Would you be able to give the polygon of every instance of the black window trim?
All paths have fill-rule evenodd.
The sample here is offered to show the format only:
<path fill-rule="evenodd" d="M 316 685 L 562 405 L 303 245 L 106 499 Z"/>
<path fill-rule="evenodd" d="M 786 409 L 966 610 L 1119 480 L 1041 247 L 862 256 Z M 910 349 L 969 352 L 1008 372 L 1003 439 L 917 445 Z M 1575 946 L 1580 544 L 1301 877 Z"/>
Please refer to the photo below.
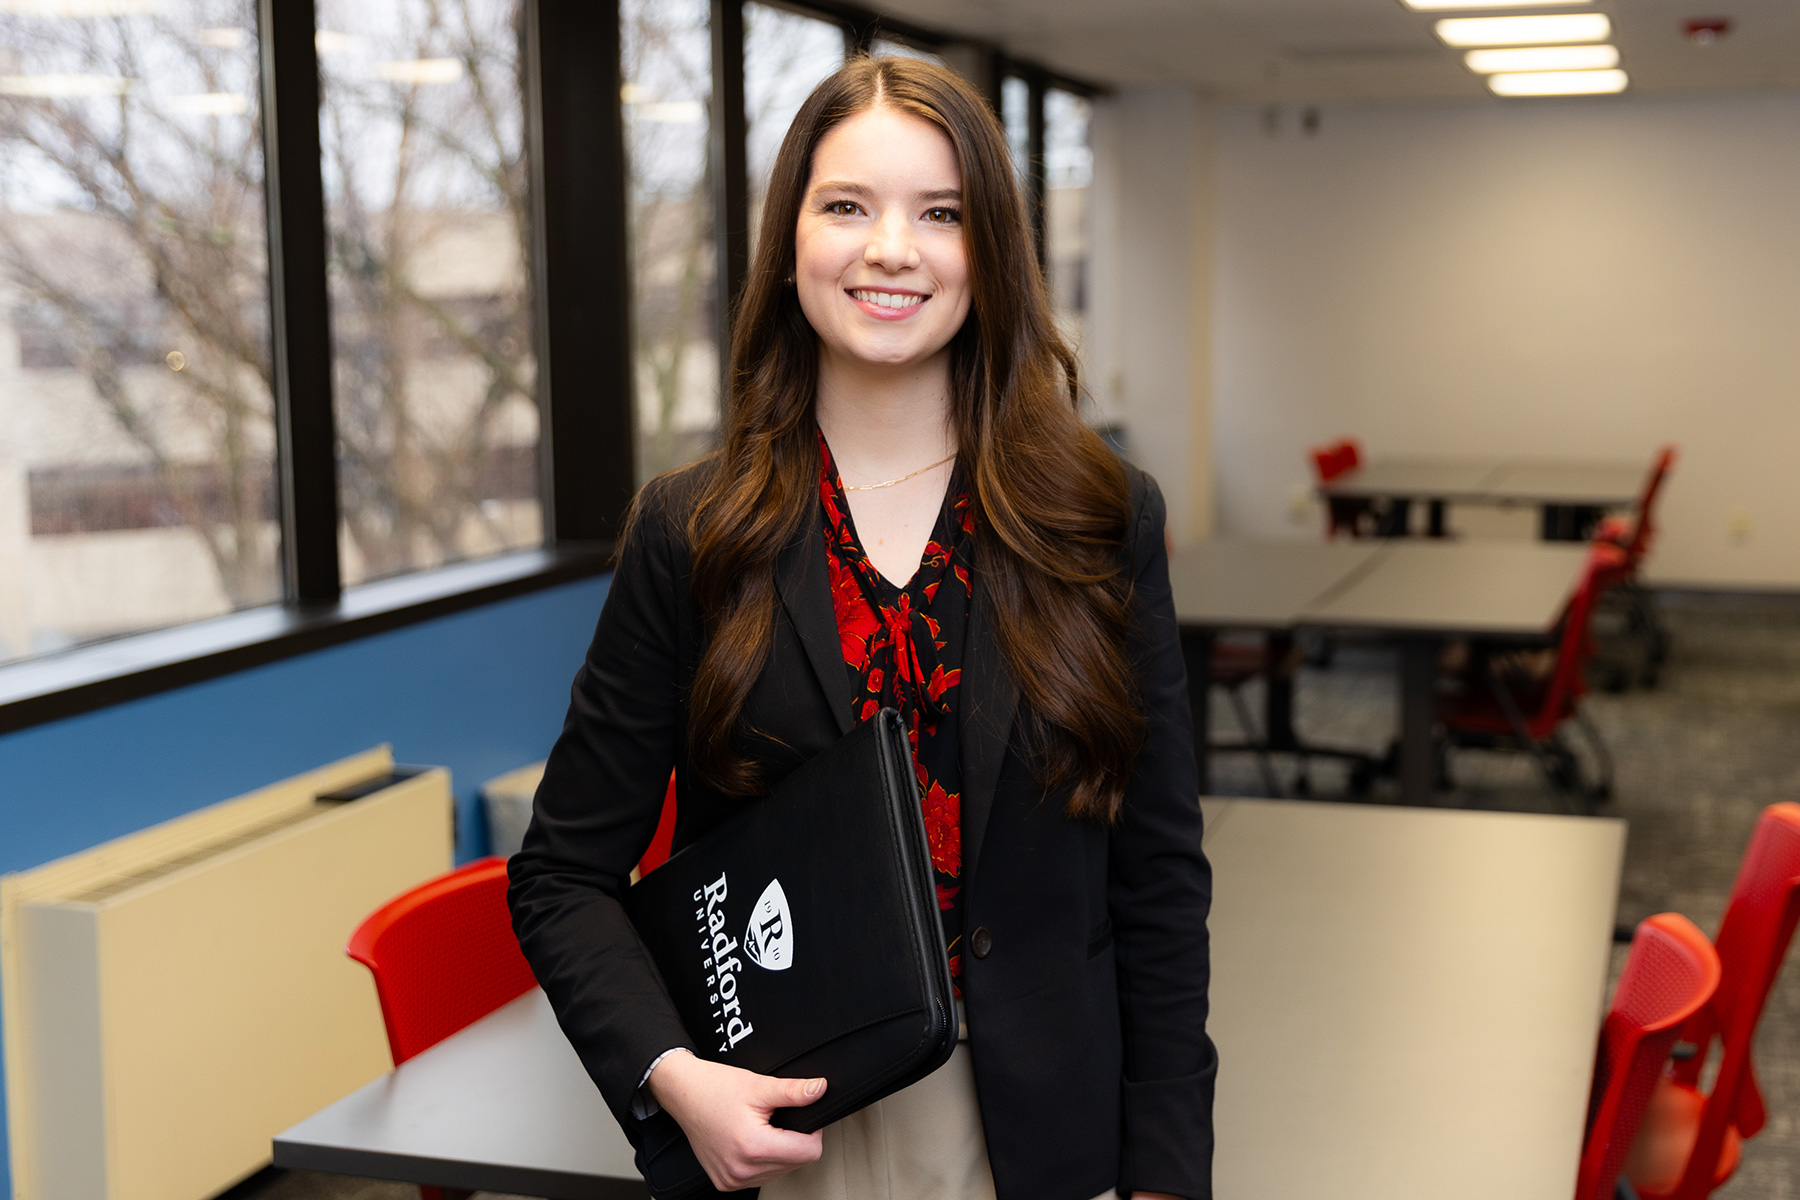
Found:
<path fill-rule="evenodd" d="M 619 0 L 522 0 L 521 51 L 534 225 L 531 282 L 536 313 L 540 424 L 539 461 L 545 536 L 543 547 L 428 569 L 344 589 L 341 578 L 325 219 L 318 122 L 319 90 L 315 9 L 310 0 L 257 0 L 269 241 L 269 281 L 283 563 L 283 599 L 277 604 L 101 641 L 0 665 L 0 736 L 608 571 L 636 486 Z M 719 257 L 719 311 L 728 315 L 748 264 L 742 0 L 711 0 L 715 92 L 711 155 Z M 989 72 L 982 88 L 998 111 L 1002 78 L 1018 75 L 1031 83 L 1034 189 L 1041 190 L 1042 103 L 1047 86 L 1094 98 L 1105 89 L 1009 56 L 998 46 L 933 30 L 837 0 L 772 0 L 777 6 L 838 23 L 852 53 L 886 37 L 932 50 L 969 45 Z M 1033 219 L 1042 252 L 1041 214 Z"/>

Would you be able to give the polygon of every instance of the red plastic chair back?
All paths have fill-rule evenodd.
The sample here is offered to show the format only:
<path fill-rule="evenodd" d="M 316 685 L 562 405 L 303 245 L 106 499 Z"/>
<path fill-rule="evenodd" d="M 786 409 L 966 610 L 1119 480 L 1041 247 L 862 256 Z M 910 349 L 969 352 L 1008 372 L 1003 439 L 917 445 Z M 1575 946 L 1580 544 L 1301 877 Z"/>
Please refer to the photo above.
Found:
<path fill-rule="evenodd" d="M 1677 450 L 1673 444 L 1662 447 L 1653 463 L 1637 502 L 1635 518 L 1629 540 L 1626 545 L 1630 568 L 1635 570 L 1648 550 L 1654 527 L 1655 504 L 1661 488 L 1675 461 Z"/>
<path fill-rule="evenodd" d="M 1717 1182 L 1715 1171 L 1729 1126 L 1745 1139 L 1759 1133 L 1767 1122 L 1767 1113 L 1750 1057 L 1757 1025 L 1800 918 L 1800 804 L 1780 803 L 1763 810 L 1742 864 L 1715 944 L 1722 963 L 1722 980 L 1713 1001 L 1689 1021 L 1681 1036 L 1700 1052 L 1676 1066 L 1675 1081 L 1696 1088 L 1713 1037 L 1721 1041 L 1717 1075 L 1704 1104 L 1697 1136 L 1676 1196 L 1697 1198 L 1708 1195 Z"/>
<path fill-rule="evenodd" d="M 1590 1100 L 1588 1124 L 1578 1175 L 1576 1200 L 1610 1200 L 1646 1107 L 1682 1025 L 1713 997 L 1722 977 L 1719 957 L 1703 933 L 1680 914 L 1666 913 L 1650 917 L 1639 925 L 1600 1036 Z"/>
<path fill-rule="evenodd" d="M 1586 690 L 1586 667 L 1594 652 L 1591 624 L 1594 609 L 1602 589 L 1625 563 L 1625 551 L 1606 543 L 1592 543 L 1582 575 L 1566 607 L 1554 671 L 1543 694 L 1543 702 L 1538 712 L 1527 715 L 1526 725 L 1534 737 L 1547 737 L 1556 725 L 1573 713 L 1575 703 Z"/>
<path fill-rule="evenodd" d="M 346 952 L 369 968 L 374 977 L 393 1058 L 397 1066 L 529 990 L 536 982 L 514 936 L 506 896 L 508 882 L 505 861 L 487 857 L 431 880 L 391 900 L 366 918 L 352 935 Z"/>
<path fill-rule="evenodd" d="M 1361 461 L 1359 444 L 1352 438 L 1343 438 L 1329 445 L 1312 448 L 1309 452 L 1320 483 L 1329 483 L 1358 467 Z"/>

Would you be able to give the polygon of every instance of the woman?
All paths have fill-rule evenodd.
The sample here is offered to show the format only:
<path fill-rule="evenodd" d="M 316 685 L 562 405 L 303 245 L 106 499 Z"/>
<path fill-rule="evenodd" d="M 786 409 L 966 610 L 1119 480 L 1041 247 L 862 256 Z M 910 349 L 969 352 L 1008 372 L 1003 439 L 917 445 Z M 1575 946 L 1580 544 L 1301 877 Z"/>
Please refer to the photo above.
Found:
<path fill-rule="evenodd" d="M 1077 418 L 1074 358 L 1055 332 L 1001 129 L 979 96 L 946 70 L 913 60 L 858 58 L 821 84 L 794 119 L 772 174 L 755 265 L 737 315 L 722 449 L 644 488 L 522 852 L 511 860 L 511 900 L 520 941 L 567 1034 L 634 1145 L 673 1118 L 721 1191 L 761 1185 L 770 1197 L 1085 1200 L 1097 1195 L 1209 1197 L 1214 1050 L 1205 1032 L 1210 875 L 1203 855 L 1189 712 L 1167 577 L 1163 500 L 1149 477 L 1120 463 Z M 886 704 L 899 708 L 911 733 L 950 959 L 967 1035 L 944 1069 L 815 1135 L 771 1128 L 772 1109 L 816 1101 L 825 1081 L 773 1079 L 698 1059 L 617 899 L 653 832 L 671 766 L 677 781 L 676 848 L 695 839 Z"/>

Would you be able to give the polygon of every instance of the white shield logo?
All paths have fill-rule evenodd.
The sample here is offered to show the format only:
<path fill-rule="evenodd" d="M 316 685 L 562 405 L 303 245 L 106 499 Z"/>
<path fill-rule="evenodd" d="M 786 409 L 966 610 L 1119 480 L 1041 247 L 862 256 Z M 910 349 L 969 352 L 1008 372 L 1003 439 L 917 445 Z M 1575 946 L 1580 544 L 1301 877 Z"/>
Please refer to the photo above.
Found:
<path fill-rule="evenodd" d="M 745 951 L 753 963 L 767 970 L 778 971 L 787 969 L 792 964 L 793 948 L 793 928 L 787 899 L 778 879 L 771 881 L 755 904 L 744 938 Z"/>

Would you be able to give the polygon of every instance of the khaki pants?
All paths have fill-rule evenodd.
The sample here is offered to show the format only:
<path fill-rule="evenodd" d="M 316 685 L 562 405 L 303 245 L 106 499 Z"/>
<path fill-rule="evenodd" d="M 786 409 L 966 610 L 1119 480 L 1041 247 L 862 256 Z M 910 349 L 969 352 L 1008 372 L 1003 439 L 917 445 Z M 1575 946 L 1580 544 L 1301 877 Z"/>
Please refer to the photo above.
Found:
<path fill-rule="evenodd" d="M 968 1043 L 960 1040 L 949 1061 L 930 1076 L 823 1129 L 822 1158 L 762 1186 L 762 1200 L 994 1200 L 995 1194 L 977 1102 Z"/>
<path fill-rule="evenodd" d="M 994 1200 L 995 1188 L 987 1156 L 965 1026 L 962 1022 L 960 1039 L 949 1061 L 931 1075 L 905 1089 L 824 1128 L 821 1159 L 762 1186 L 761 1200 Z M 1113 1200 L 1117 1193 L 1109 1191 L 1094 1200 Z"/>

